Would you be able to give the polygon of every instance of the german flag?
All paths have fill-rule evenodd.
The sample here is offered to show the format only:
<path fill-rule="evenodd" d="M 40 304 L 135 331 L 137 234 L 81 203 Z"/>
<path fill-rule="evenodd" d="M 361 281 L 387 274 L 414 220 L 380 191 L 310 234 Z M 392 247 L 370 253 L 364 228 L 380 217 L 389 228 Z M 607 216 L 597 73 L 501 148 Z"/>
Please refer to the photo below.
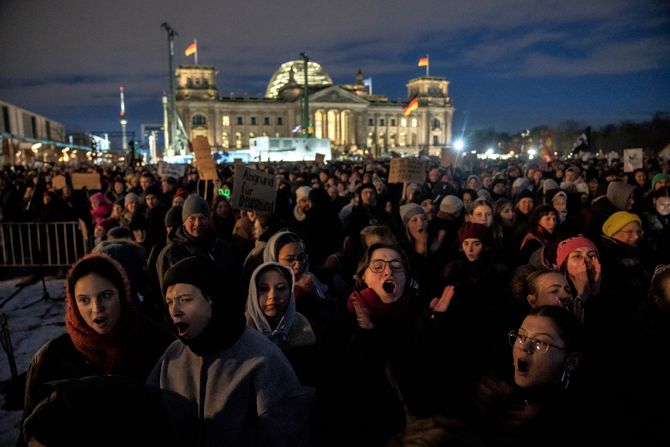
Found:
<path fill-rule="evenodd" d="M 407 116 L 411 114 L 414 110 L 418 109 L 419 106 L 418 97 L 416 97 L 408 103 L 403 109 L 403 112 L 405 116 Z"/>
<path fill-rule="evenodd" d="M 197 51 L 197 44 L 195 41 L 189 45 L 185 50 L 185 55 L 188 56 L 189 56 L 196 53 Z"/>
<path fill-rule="evenodd" d="M 430 65 L 429 64 L 429 58 L 427 57 L 421 57 L 418 62 L 418 66 L 421 67 Z"/>

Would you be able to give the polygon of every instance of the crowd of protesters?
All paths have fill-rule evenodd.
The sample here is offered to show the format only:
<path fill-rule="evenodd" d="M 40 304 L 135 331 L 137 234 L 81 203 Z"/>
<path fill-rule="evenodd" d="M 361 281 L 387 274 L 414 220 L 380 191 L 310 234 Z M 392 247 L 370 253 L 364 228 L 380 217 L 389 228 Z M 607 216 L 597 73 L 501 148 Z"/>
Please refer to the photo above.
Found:
<path fill-rule="evenodd" d="M 191 166 L 180 178 L 159 175 L 157 165 L 133 169 L 100 168 L 101 190 L 73 189 L 68 168 L 44 165 L 38 169 L 6 169 L 0 173 L 2 221 L 80 221 L 95 249 L 72 267 L 67 277 L 67 333 L 39 350 L 29 368 L 21 444 L 50 445 L 64 435 L 58 424 L 85 424 L 70 403 L 107 407 L 107 419 L 86 428 L 92 433 L 114 422 L 137 430 L 137 414 L 123 412 L 126 406 L 156 409 L 136 437 L 126 428 L 117 432 L 130 445 L 147 445 L 152 438 L 162 445 L 343 445 L 390 446 L 413 445 L 565 445 L 572 442 L 633 442 L 637 445 L 667 445 L 670 323 L 670 164 L 667 160 L 645 159 L 644 167 L 626 174 L 616 161 L 586 157 L 550 161 L 480 161 L 455 169 L 427 159 L 424 182 L 388 184 L 389 161 L 310 163 L 260 163 L 252 167 L 276 175 L 277 195 L 273 213 L 234 209 L 230 200 L 235 165 L 219 165 L 217 182 L 203 182 Z M 60 445 L 107 444 L 75 437 Z M 118 377 L 145 384 L 141 393 Z M 55 189 L 52 179 L 60 174 L 69 181 Z"/>

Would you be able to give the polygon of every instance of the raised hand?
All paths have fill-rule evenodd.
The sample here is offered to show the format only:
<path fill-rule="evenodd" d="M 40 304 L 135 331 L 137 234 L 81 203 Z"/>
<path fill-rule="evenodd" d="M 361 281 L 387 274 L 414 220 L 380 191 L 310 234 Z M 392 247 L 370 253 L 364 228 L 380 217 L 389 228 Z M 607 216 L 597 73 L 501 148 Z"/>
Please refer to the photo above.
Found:
<path fill-rule="evenodd" d="M 366 329 L 367 330 L 372 329 L 375 327 L 370 318 L 369 312 L 365 306 L 361 304 L 358 298 L 353 298 L 352 303 L 356 314 L 357 322 L 358 326 L 362 329 Z"/>
<path fill-rule="evenodd" d="M 434 298 L 430 301 L 429 306 L 431 311 L 441 313 L 446 312 L 453 298 L 455 291 L 455 287 L 452 285 L 447 285 L 443 290 L 442 294 L 440 298 Z"/>

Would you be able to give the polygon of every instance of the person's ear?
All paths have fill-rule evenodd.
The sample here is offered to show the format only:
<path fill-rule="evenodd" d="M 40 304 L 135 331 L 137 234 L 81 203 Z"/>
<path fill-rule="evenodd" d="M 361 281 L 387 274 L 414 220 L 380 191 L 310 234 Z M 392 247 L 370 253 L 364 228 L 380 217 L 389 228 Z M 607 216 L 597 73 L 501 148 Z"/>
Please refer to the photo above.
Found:
<path fill-rule="evenodd" d="M 527 297 L 527 301 L 531 308 L 535 307 L 536 304 L 538 299 L 537 295 L 533 294 L 528 294 Z"/>

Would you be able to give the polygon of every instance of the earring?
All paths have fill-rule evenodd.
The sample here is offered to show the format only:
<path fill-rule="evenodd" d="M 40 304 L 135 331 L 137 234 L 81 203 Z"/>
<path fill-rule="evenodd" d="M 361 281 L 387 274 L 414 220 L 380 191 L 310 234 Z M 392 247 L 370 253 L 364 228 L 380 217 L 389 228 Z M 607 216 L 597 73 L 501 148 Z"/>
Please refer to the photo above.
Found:
<path fill-rule="evenodd" d="M 565 370 L 564 370 L 560 379 L 560 382 L 563 389 L 567 389 L 569 386 L 571 378 L 571 374 L 567 369 Z"/>

